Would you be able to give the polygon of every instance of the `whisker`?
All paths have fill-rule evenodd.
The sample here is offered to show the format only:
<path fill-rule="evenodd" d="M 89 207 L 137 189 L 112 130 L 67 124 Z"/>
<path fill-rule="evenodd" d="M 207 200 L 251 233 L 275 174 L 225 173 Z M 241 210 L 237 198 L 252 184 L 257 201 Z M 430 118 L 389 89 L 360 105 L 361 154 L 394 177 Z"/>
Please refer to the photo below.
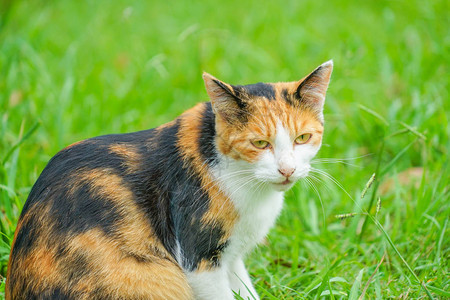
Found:
<path fill-rule="evenodd" d="M 318 158 L 311 160 L 311 164 L 318 164 L 322 163 L 326 164 L 331 163 L 339 163 L 351 166 L 362 168 L 361 166 L 357 165 L 348 162 L 346 161 L 355 160 L 374 155 L 371 153 L 369 154 L 367 154 L 359 156 L 346 158 Z"/>
<path fill-rule="evenodd" d="M 326 177 L 338 186 L 341 190 L 345 192 L 351 200 L 355 201 L 353 198 L 346 190 L 343 186 L 338 180 L 328 173 L 322 170 L 314 168 L 311 168 L 311 172 L 315 172 L 322 175 Z"/>
<path fill-rule="evenodd" d="M 313 189 L 316 193 L 319 199 L 321 205 L 322 211 L 322 216 L 324 229 L 326 228 L 326 224 L 325 213 L 324 207 L 322 199 L 318 190 L 312 181 L 307 178 L 305 178 L 305 180 Z"/>
<path fill-rule="evenodd" d="M 370 156 L 375 155 L 372 153 L 368 153 L 370 154 L 365 154 L 360 156 L 344 158 L 315 158 L 311 161 L 331 160 L 343 160 L 341 161 L 350 160 L 354 160 Z"/>
<path fill-rule="evenodd" d="M 359 168 L 363 168 L 362 166 L 350 163 L 344 161 L 340 161 L 336 160 L 338 161 L 322 161 L 318 162 L 318 161 L 311 162 L 311 164 L 342 164 L 350 166 Z"/>

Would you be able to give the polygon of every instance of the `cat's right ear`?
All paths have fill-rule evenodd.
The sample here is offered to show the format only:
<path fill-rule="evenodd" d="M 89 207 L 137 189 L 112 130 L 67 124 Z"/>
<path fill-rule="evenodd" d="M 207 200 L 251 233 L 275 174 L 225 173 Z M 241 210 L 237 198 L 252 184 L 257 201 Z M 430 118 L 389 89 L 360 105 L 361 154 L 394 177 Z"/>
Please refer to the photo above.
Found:
<path fill-rule="evenodd" d="M 206 90 L 208 94 L 211 101 L 213 110 L 216 115 L 220 115 L 222 118 L 231 123 L 237 120 L 241 121 L 245 114 L 243 110 L 246 108 L 246 104 L 238 95 L 234 88 L 230 85 L 224 82 L 219 80 L 213 76 L 205 72 L 204 72 L 202 76 L 205 83 Z"/>

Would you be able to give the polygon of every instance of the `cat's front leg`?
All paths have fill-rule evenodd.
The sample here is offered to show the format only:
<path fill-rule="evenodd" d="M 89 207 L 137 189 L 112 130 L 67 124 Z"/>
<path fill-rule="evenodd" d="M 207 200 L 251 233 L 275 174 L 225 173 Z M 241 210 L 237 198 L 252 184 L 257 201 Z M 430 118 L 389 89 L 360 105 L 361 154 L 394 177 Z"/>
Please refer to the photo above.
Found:
<path fill-rule="evenodd" d="M 209 300 L 213 299 L 222 300 L 234 300 L 233 294 L 230 288 L 230 284 L 227 270 L 223 267 L 219 267 L 215 269 L 207 271 L 200 271 L 198 270 L 187 274 L 189 284 L 193 290 L 196 300 Z"/>
<path fill-rule="evenodd" d="M 232 265 L 228 272 L 230 282 L 230 286 L 232 290 L 240 295 L 243 299 L 260 300 L 253 286 L 248 273 L 246 269 L 242 259 L 237 259 Z"/>

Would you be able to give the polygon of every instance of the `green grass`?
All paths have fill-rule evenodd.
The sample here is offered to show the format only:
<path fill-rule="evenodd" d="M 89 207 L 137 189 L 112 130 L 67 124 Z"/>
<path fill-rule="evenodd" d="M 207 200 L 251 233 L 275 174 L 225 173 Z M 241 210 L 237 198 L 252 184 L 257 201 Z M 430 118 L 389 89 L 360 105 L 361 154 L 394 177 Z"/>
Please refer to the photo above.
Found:
<path fill-rule="evenodd" d="M 283 6 L 275 2 L 247 1 L 199 1 L 195 3 L 160 1 L 29 1 L 5 1 L 0 6 L 0 172 L 0 256 L 1 276 L 5 276 L 10 244 L 21 208 L 31 187 L 50 158 L 63 147 L 73 142 L 101 134 L 128 132 L 154 127 L 172 119 L 197 102 L 208 100 L 201 77 L 203 69 L 228 82 L 241 84 L 299 79 L 325 60 L 334 59 L 335 67 L 325 109 L 326 129 L 323 146 L 318 158 L 332 158 L 314 166 L 334 176 L 342 187 L 321 175 L 318 181 L 312 180 L 318 192 L 306 183 L 301 183 L 289 193 L 282 216 L 264 244 L 246 260 L 257 289 L 263 299 L 358 299 L 363 292 L 366 299 L 387 299 L 448 298 L 450 287 L 449 263 L 450 251 L 448 222 L 450 211 L 448 154 L 450 149 L 449 98 L 448 94 L 450 41 L 447 1 L 367 1 L 355 3 L 351 1 L 285 1 Z M 417 170 L 415 180 L 402 180 L 401 172 Z M 373 173 L 377 175 L 372 186 L 362 198 L 362 192 Z M 356 213 L 352 218 L 341 220 L 334 215 Z M 340 163 L 334 159 L 349 159 Z M 378 197 L 382 205 L 377 209 Z"/>

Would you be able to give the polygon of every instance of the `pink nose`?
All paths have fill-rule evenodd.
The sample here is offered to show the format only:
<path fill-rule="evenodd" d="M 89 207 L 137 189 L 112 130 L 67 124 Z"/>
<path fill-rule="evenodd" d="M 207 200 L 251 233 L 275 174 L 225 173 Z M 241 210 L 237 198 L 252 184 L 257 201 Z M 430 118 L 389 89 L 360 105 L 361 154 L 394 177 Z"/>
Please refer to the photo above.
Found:
<path fill-rule="evenodd" d="M 290 177 L 295 171 L 295 168 L 281 168 L 277 170 L 279 171 L 279 173 L 286 177 Z"/>

